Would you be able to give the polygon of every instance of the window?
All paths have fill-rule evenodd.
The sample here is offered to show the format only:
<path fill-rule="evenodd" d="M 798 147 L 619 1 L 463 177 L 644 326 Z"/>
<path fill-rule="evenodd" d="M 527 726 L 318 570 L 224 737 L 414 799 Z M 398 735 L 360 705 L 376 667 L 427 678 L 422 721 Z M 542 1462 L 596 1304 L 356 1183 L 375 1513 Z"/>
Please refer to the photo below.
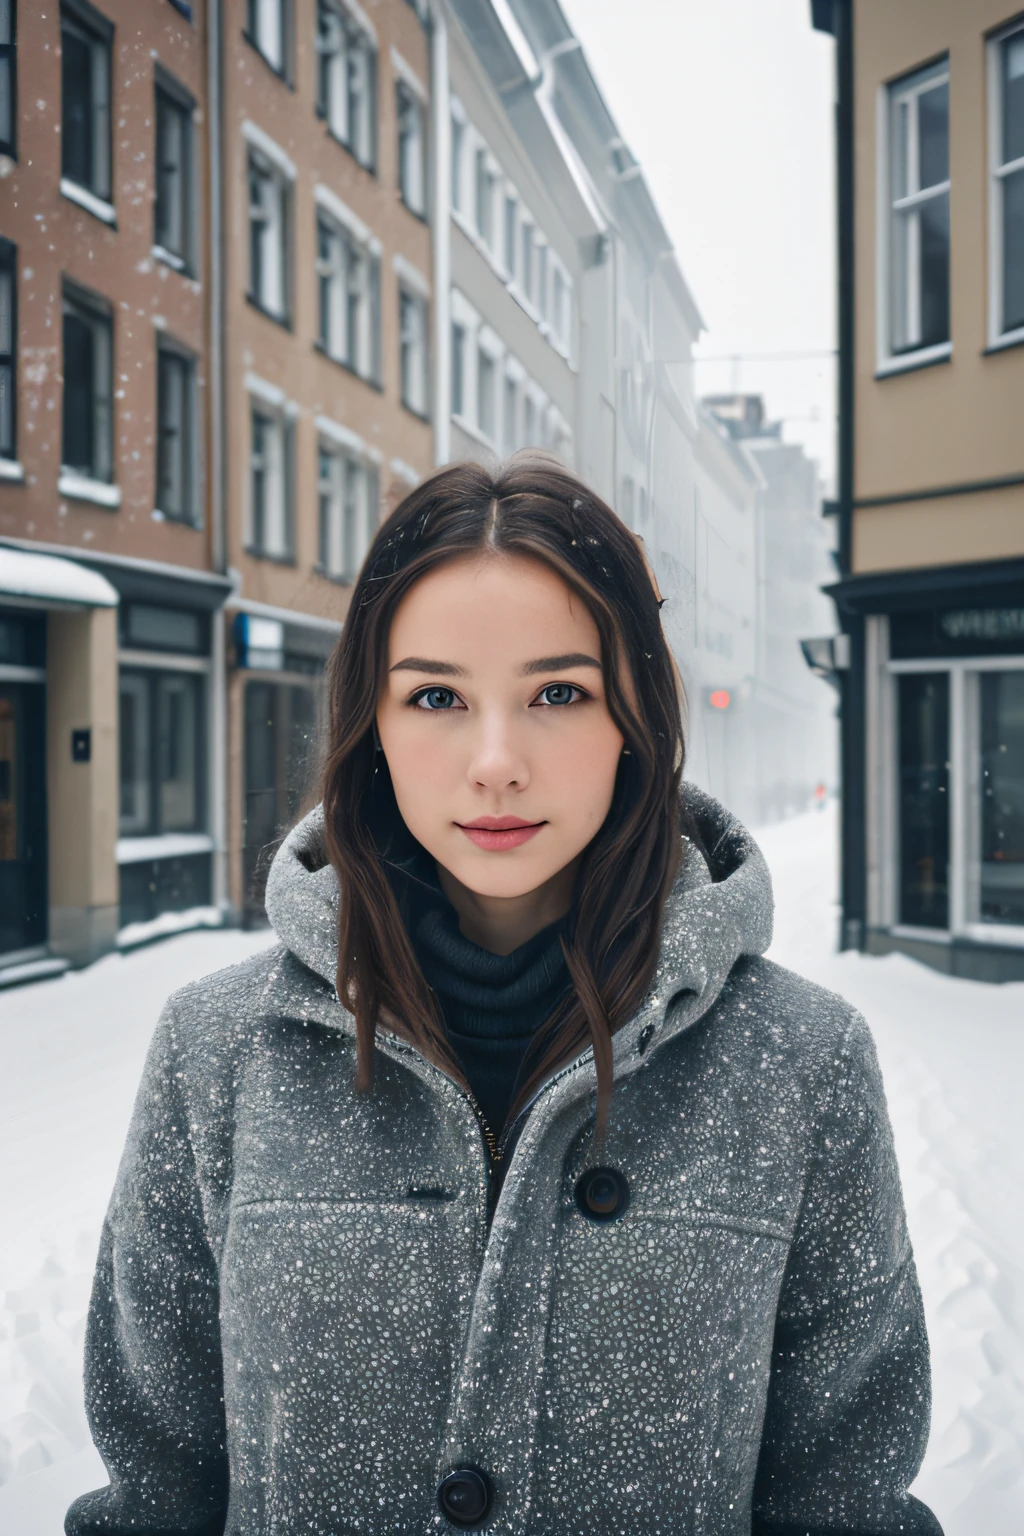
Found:
<path fill-rule="evenodd" d="M 200 830 L 202 826 L 203 806 L 201 771 L 203 752 L 202 709 L 204 684 L 198 675 L 168 671 L 123 669 L 119 680 L 120 834 L 125 837 Z"/>
<path fill-rule="evenodd" d="M 0 0 L 0 153 L 13 156 L 16 150 L 16 123 L 17 119 L 16 100 L 16 31 L 15 20 L 16 0 Z"/>
<path fill-rule="evenodd" d="M 112 322 L 110 313 L 102 301 L 66 288 L 63 300 L 63 403 L 62 466 L 68 470 L 95 480 L 108 482 L 112 481 Z"/>
<path fill-rule="evenodd" d="M 253 404 L 251 420 L 251 504 L 250 508 L 251 552 L 264 557 L 289 562 L 293 555 L 292 530 L 292 426 L 284 417 L 259 404 Z"/>
<path fill-rule="evenodd" d="M 537 409 L 535 399 L 528 393 L 524 397 L 523 416 L 523 446 L 537 446 Z"/>
<path fill-rule="evenodd" d="M 162 254 L 181 270 L 191 270 L 194 258 L 194 176 L 193 171 L 192 102 L 158 84 L 156 91 L 156 161 L 155 242 Z"/>
<path fill-rule="evenodd" d="M 157 422 L 158 426 L 156 506 L 167 518 L 190 523 L 198 522 L 195 408 L 195 361 L 183 354 L 161 346 L 158 356 L 157 383 Z"/>
<path fill-rule="evenodd" d="M 377 526 L 378 486 L 376 469 L 353 455 L 321 446 L 318 472 L 320 565 L 325 574 L 347 583 L 353 583 L 356 579 Z"/>
<path fill-rule="evenodd" d="M 890 216 L 889 225 L 889 350 L 893 356 L 949 343 L 950 337 L 950 276 L 949 81 L 948 66 L 945 62 L 889 87 Z"/>
<path fill-rule="evenodd" d="M 464 211 L 463 196 L 463 168 L 465 133 L 465 125 L 461 118 L 453 114 L 451 120 L 451 199 L 453 210 L 460 213 Z"/>
<path fill-rule="evenodd" d="M 288 0 L 247 0 L 247 20 L 246 35 L 274 71 L 282 75 L 285 71 L 287 46 L 286 24 L 287 20 L 286 11 Z"/>
<path fill-rule="evenodd" d="M 479 148 L 476 153 L 475 162 L 475 219 L 477 233 L 488 248 L 493 245 L 493 213 L 495 182 L 495 177 L 490 165 L 490 159 L 487 149 Z"/>
<path fill-rule="evenodd" d="M 422 417 L 426 417 L 428 401 L 428 343 L 427 339 L 428 309 L 426 298 L 399 287 L 401 396 L 403 405 Z"/>
<path fill-rule="evenodd" d="M 425 212 L 425 149 L 424 108 L 419 98 L 407 83 L 399 81 L 396 87 L 396 97 L 398 132 L 398 173 L 400 194 L 407 207 L 421 217 Z"/>
<path fill-rule="evenodd" d="M 16 247 L 0 237 L 0 458 L 16 459 L 16 417 L 15 413 L 16 361 L 15 353 L 17 332 L 16 317 Z"/>
<path fill-rule="evenodd" d="M 465 406 L 466 328 L 461 325 L 453 323 L 451 337 L 451 362 L 452 414 L 456 416 L 464 416 Z"/>
<path fill-rule="evenodd" d="M 507 194 L 504 204 L 504 260 L 505 268 L 509 278 L 514 278 L 516 267 L 517 202 L 515 197 Z"/>
<path fill-rule="evenodd" d="M 327 354 L 364 378 L 379 382 L 380 366 L 380 270 L 379 255 L 322 209 L 318 212 L 317 233 L 317 267 L 319 310 L 319 344 Z"/>
<path fill-rule="evenodd" d="M 993 147 L 992 257 L 994 262 L 992 340 L 1024 330 L 1024 28 L 1019 27 L 992 43 L 990 76 L 994 108 Z"/>
<path fill-rule="evenodd" d="M 537 248 L 537 288 L 536 303 L 543 319 L 548 319 L 548 286 L 549 264 L 549 247 L 543 243 Z"/>
<path fill-rule="evenodd" d="M 477 364 L 477 426 L 488 438 L 495 439 L 497 430 L 496 407 L 497 364 L 493 356 L 482 347 L 478 349 Z"/>
<path fill-rule="evenodd" d="M 62 115 L 61 136 L 63 177 L 107 203 L 111 198 L 111 126 L 110 99 L 112 26 L 90 6 L 69 4 L 66 0 L 61 11 L 62 85 Z"/>
<path fill-rule="evenodd" d="M 521 228 L 522 259 L 520 281 L 523 294 L 529 300 L 533 300 L 535 266 L 534 261 L 534 228 L 531 223 L 524 221 Z"/>
<path fill-rule="evenodd" d="M 377 55 L 374 40 L 355 21 L 339 0 L 318 0 L 318 111 L 326 120 L 331 133 L 348 148 L 359 163 L 369 169 L 374 169 L 376 154 L 376 91 Z"/>
<path fill-rule="evenodd" d="M 264 312 L 281 321 L 288 321 L 288 223 L 291 187 L 282 173 L 257 151 L 250 148 L 248 168 L 250 229 L 250 298 Z"/>
<path fill-rule="evenodd" d="M 983 922 L 1024 928 L 1024 670 L 980 672 L 977 677 L 981 801 L 976 832 L 976 911 L 967 914 Z"/>
<path fill-rule="evenodd" d="M 552 310 L 552 324 L 556 342 L 563 351 L 568 351 L 570 340 L 570 321 L 571 309 L 569 284 L 560 267 L 556 266 L 553 273 Z"/>
<path fill-rule="evenodd" d="M 508 454 L 514 452 L 519 445 L 518 428 L 519 406 L 519 388 L 517 379 L 511 375 L 505 377 L 503 417 L 504 451 Z"/>
<path fill-rule="evenodd" d="M 898 680 L 899 921 L 906 925 L 944 929 L 949 925 L 949 688 L 948 673 L 921 673 L 901 676 Z"/>

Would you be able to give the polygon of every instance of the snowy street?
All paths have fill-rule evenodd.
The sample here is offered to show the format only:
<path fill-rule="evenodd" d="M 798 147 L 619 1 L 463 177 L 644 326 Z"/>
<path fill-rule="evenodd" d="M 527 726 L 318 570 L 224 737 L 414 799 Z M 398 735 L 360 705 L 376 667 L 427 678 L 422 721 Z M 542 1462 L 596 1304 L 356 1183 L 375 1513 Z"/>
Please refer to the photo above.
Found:
<path fill-rule="evenodd" d="M 1024 1528 L 1024 1140 L 1020 1133 L 1021 1084 L 1024 1080 L 1024 985 L 996 987 L 944 978 L 899 955 L 880 960 L 834 953 L 837 818 L 833 807 L 770 827 L 759 836 L 776 880 L 777 923 L 772 958 L 845 995 L 866 1014 L 876 1036 L 888 1092 L 933 1350 L 934 1410 L 930 1450 L 915 1490 L 934 1508 L 948 1536 L 1018 1536 Z M 188 980 L 241 959 L 272 939 L 270 933 L 200 932 L 100 962 L 87 970 L 0 994 L 0 1486 L 0 1536 L 58 1536 L 70 1497 L 105 1481 L 104 1469 L 89 1441 L 81 1400 L 79 1366 L 94 1252 L 149 1037 L 166 994 Z"/>

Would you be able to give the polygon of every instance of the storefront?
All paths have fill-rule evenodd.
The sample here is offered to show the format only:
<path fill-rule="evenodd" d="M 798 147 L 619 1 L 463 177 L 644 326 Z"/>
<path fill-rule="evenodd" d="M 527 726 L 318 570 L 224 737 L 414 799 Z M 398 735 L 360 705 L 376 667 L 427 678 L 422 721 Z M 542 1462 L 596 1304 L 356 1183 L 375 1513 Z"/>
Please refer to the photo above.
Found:
<path fill-rule="evenodd" d="M 847 849 L 863 848 L 864 948 L 877 954 L 899 949 L 949 973 L 996 981 L 1024 978 L 1024 583 L 1005 565 L 919 573 L 916 585 L 892 577 L 856 578 L 842 584 L 841 605 L 851 612 L 863 654 L 863 835 L 845 839 Z M 856 816 L 857 785 L 845 806 L 848 820 Z"/>

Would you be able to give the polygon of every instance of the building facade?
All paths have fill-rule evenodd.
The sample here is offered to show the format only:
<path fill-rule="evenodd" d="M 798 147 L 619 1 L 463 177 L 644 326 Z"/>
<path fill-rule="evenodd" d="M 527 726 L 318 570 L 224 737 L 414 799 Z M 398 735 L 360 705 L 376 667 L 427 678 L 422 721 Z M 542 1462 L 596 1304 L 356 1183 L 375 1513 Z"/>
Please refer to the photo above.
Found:
<path fill-rule="evenodd" d="M 920 0 L 837 0 L 813 5 L 813 21 L 837 39 L 839 151 L 840 423 L 840 580 L 831 588 L 849 644 L 850 667 L 843 673 L 843 943 L 878 953 L 898 948 L 945 971 L 995 980 L 1024 977 L 1024 443 L 1018 419 L 1024 376 L 1024 18 L 996 0 L 940 8 Z"/>

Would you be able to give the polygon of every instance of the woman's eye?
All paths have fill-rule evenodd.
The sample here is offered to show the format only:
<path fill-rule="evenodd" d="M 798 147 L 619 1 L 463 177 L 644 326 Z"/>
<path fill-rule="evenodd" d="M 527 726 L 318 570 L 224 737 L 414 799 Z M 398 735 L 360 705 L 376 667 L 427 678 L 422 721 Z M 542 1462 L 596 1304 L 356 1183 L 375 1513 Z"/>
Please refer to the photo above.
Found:
<path fill-rule="evenodd" d="M 583 691 L 574 685 L 566 683 L 556 683 L 545 686 L 538 697 L 538 702 L 549 705 L 557 706 L 573 704 L 583 697 Z"/>
<path fill-rule="evenodd" d="M 423 691 L 414 701 L 416 707 L 429 711 L 448 710 L 454 707 L 457 703 L 457 697 L 453 690 L 441 687 L 435 687 Z"/>

